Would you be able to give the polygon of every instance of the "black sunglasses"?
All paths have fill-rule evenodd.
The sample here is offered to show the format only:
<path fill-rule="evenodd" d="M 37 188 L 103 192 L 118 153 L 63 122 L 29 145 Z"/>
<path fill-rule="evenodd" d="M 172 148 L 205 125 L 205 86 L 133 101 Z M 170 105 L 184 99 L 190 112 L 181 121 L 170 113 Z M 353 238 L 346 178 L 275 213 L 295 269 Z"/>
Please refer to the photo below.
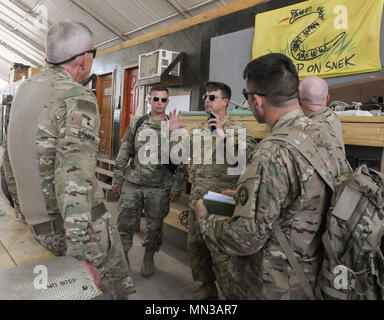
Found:
<path fill-rule="evenodd" d="M 202 96 L 203 101 L 204 101 L 208 98 L 209 100 L 213 102 L 214 101 L 218 98 L 219 99 L 223 99 L 225 98 L 213 95 L 206 95 L 206 94 Z"/>
<path fill-rule="evenodd" d="M 247 99 L 248 101 L 248 96 L 252 94 L 256 94 L 260 96 L 267 96 L 267 95 L 263 93 L 253 92 L 247 92 L 244 88 L 242 92 L 242 93 L 246 101 Z"/>
<path fill-rule="evenodd" d="M 158 97 L 153 97 L 153 101 L 155 102 L 159 102 L 160 100 L 160 98 Z M 161 99 L 162 103 L 166 103 L 168 100 L 168 98 L 163 98 Z"/>
<path fill-rule="evenodd" d="M 46 60 L 49 63 L 55 65 L 60 65 L 65 64 L 76 59 L 76 58 L 81 56 L 87 53 L 92 53 L 93 55 L 93 59 L 97 58 L 96 57 L 97 49 L 91 49 L 76 55 L 72 57 L 71 58 L 61 62 L 57 63 L 52 63 Z"/>

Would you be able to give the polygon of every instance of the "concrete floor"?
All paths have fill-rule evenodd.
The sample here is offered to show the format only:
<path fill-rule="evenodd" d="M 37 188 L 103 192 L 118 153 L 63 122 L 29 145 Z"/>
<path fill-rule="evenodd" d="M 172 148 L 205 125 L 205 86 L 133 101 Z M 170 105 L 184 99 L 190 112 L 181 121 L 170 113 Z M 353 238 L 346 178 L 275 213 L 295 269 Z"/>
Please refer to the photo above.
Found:
<path fill-rule="evenodd" d="M 143 241 L 146 227 L 145 222 L 145 218 L 141 218 L 141 223 L 140 232 L 137 232 L 134 237 L 134 244 L 129 253 L 132 277 L 136 285 L 137 293 L 131 296 L 131 300 L 182 300 L 186 294 L 198 288 L 200 284 L 193 282 L 186 248 L 187 238 L 186 233 L 164 223 L 164 240 L 160 251 L 155 256 L 155 264 L 156 270 L 154 275 L 149 278 L 143 278 L 140 274 L 141 265 L 145 249 L 141 245 Z M 109 202 L 106 204 L 109 211 L 112 212 L 115 218 L 117 215 L 117 202 Z"/>
<path fill-rule="evenodd" d="M 199 284 L 193 282 L 185 247 L 185 235 L 180 236 L 181 231 L 175 230 L 173 227 L 165 226 L 164 239 L 165 240 L 160 252 L 155 255 L 155 259 L 156 273 L 150 278 L 143 278 L 140 274 L 141 264 L 144 252 L 144 248 L 141 245 L 144 235 L 143 231 L 135 235 L 135 243 L 129 254 L 132 276 L 137 288 L 137 294 L 133 295 L 131 299 L 138 300 L 182 300 L 186 294 L 198 288 Z"/>

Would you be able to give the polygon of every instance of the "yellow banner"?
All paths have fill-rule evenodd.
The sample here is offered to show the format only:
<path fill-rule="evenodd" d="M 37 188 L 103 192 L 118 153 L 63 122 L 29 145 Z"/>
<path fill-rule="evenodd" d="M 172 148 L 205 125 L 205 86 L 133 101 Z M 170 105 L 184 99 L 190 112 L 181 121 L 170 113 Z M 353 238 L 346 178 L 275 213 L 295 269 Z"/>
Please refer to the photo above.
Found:
<path fill-rule="evenodd" d="M 300 78 L 310 75 L 316 75 L 322 77 L 332 77 L 381 70 L 380 53 L 379 49 L 381 20 L 384 0 L 313 0 L 256 15 L 256 20 L 253 50 L 253 59 L 271 52 L 285 54 L 293 60 L 299 73 Z"/>

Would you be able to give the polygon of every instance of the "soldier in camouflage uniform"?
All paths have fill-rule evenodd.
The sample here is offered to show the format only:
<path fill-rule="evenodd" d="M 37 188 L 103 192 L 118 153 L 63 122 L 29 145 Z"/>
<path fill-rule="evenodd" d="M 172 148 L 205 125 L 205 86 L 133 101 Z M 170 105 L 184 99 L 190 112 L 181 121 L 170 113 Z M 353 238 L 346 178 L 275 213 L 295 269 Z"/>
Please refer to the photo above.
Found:
<path fill-rule="evenodd" d="M 341 122 L 335 112 L 327 107 L 330 97 L 328 93 L 328 85 L 326 81 L 316 76 L 308 76 L 301 81 L 299 87 L 299 99 L 301 107 L 305 115 L 329 129 L 331 135 L 335 136 L 340 145 L 343 149 L 345 151 Z"/>
<path fill-rule="evenodd" d="M 11 202 L 15 210 L 16 218 L 20 220 L 25 221 L 25 219 L 21 211 L 19 202 L 17 194 L 16 184 L 9 158 L 7 143 L 8 126 L 11 107 L 12 101 L 12 96 L 6 96 L 6 101 L 3 101 L 3 105 L 6 109 L 4 121 L 5 127 L 5 134 L 3 138 L 3 154 L 2 169 L 4 173 L 4 176 L 8 190 L 10 196 L 12 201 Z"/>
<path fill-rule="evenodd" d="M 168 119 L 165 112 L 169 102 L 169 93 L 167 87 L 157 86 L 151 89 L 149 101 L 151 105 L 151 114 L 145 116 L 145 119 L 138 128 L 138 120 L 134 121 L 127 129 L 123 139 L 122 144 L 116 159 L 112 185 L 114 191 L 120 193 L 118 227 L 126 256 L 132 246 L 135 228 L 143 210 L 145 214 L 147 228 L 144 241 L 145 252 L 141 272 L 142 277 L 150 277 L 154 272 L 154 254 L 159 251 L 163 238 L 163 220 L 169 212 L 169 203 L 177 201 L 183 190 L 187 180 L 186 169 L 185 165 L 178 165 L 174 176 L 167 165 L 162 164 L 160 157 L 163 150 L 161 143 L 156 143 L 154 147 L 158 151 L 157 164 L 151 163 L 143 164 L 140 160 L 140 150 L 144 150 L 147 142 L 139 137 L 148 133 L 153 133 L 158 140 L 166 138 L 161 135 L 170 135 L 167 126 Z M 161 130 L 162 125 L 166 127 L 167 131 Z M 169 150 L 166 156 L 169 161 Z"/>
<path fill-rule="evenodd" d="M 216 160 L 216 141 L 218 140 L 228 145 L 230 139 L 234 139 L 235 149 L 239 149 L 238 140 L 239 129 L 246 129 L 246 155 L 249 155 L 251 151 L 255 148 L 256 142 L 249 130 L 240 122 L 235 120 L 227 115 L 227 109 L 231 96 L 231 90 L 227 85 L 217 82 L 207 82 L 205 85 L 206 93 L 203 97 L 207 113 L 211 112 L 217 118 L 202 123 L 191 131 L 190 144 L 193 149 L 194 134 L 194 130 L 198 128 L 197 135 L 200 131 L 212 136 L 212 164 L 196 164 L 192 163 L 189 167 L 189 175 L 192 185 L 189 204 L 191 209 L 189 216 L 188 231 L 188 239 L 187 246 L 190 259 L 193 278 L 196 281 L 201 281 L 202 285 L 199 289 L 186 297 L 188 299 L 201 300 L 217 298 L 218 294 L 215 283 L 216 280 L 223 296 L 229 299 L 231 298 L 227 280 L 228 278 L 228 257 L 214 252 L 210 253 L 199 233 L 195 219 L 194 210 L 197 201 L 210 191 L 220 193 L 226 190 L 231 190 L 235 188 L 239 175 L 232 175 L 228 174 L 228 169 L 235 166 L 228 163 L 224 156 L 224 163 Z M 234 129 L 234 136 L 231 138 L 225 136 L 228 129 Z M 204 158 L 204 142 L 201 140 L 201 157 Z M 210 128 L 212 126 L 216 127 L 216 131 L 212 134 Z"/>
<path fill-rule="evenodd" d="M 100 289 L 117 298 L 125 299 L 135 291 L 117 229 L 103 202 L 103 193 L 95 177 L 96 159 L 98 155 L 100 118 L 96 99 L 92 91 L 79 84 L 88 79 L 95 54 L 92 33 L 84 24 L 70 21 L 66 21 L 53 25 L 48 33 L 46 58 L 49 62 L 44 70 L 22 84 L 17 91 L 11 112 L 8 141 L 9 153 L 16 180 L 21 209 L 36 239 L 45 247 L 57 256 L 64 255 L 71 256 L 80 261 L 88 271 Z"/>
<path fill-rule="evenodd" d="M 244 94 L 257 120 L 265 123 L 271 128 L 270 137 L 279 134 L 290 135 L 293 140 L 309 142 L 308 154 L 314 157 L 315 153 L 320 158 L 319 163 L 327 169 L 319 173 L 296 147 L 285 142 L 265 139 L 258 144 L 255 151 L 250 157 L 245 171 L 240 177 L 235 194 L 237 203 L 234 215 L 231 219 L 222 221 L 214 215 L 209 215 L 202 201 L 197 202 L 196 215 L 202 235 L 209 248 L 232 256 L 233 264 L 232 291 L 240 299 L 307 299 L 303 289 L 287 258 L 276 236 L 277 224 L 282 230 L 283 234 L 292 248 L 295 256 L 313 288 L 321 262 L 320 236 L 331 194 L 331 190 L 324 181 L 335 182 L 335 178 L 350 171 L 350 167 L 340 146 L 324 127 L 306 117 L 300 109 L 298 98 L 298 87 L 299 81 L 295 66 L 286 56 L 274 53 L 260 57 L 249 63 L 244 72 L 244 77 L 247 81 L 247 88 Z"/>

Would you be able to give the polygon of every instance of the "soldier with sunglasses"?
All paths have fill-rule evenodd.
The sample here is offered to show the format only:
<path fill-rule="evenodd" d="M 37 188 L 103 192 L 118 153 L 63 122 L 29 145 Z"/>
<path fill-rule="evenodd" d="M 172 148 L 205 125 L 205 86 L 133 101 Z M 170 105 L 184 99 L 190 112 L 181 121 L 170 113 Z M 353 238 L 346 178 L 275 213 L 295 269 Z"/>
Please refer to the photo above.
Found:
<path fill-rule="evenodd" d="M 196 164 L 192 163 L 189 167 L 188 172 L 192 185 L 189 205 L 191 209 L 189 216 L 188 231 L 188 239 L 187 246 L 191 264 L 193 280 L 202 282 L 202 286 L 194 292 L 184 297 L 189 300 L 197 300 L 214 299 L 218 297 L 218 292 L 215 283 L 215 279 L 219 287 L 223 296 L 229 299 L 231 298 L 228 288 L 229 266 L 227 256 L 212 252 L 210 252 L 202 239 L 199 232 L 193 209 L 194 209 L 197 201 L 210 191 L 220 193 L 235 188 L 239 175 L 228 175 L 228 168 L 237 166 L 235 165 L 230 165 L 224 156 L 224 162 L 218 161 L 215 149 L 217 142 L 226 144 L 226 130 L 230 129 L 234 129 L 234 137 L 235 149 L 238 148 L 238 129 L 246 129 L 246 156 L 255 148 L 256 143 L 250 131 L 240 122 L 235 120 L 227 114 L 227 110 L 231 97 L 231 90 L 226 84 L 218 82 L 207 82 L 205 85 L 206 92 L 203 96 L 205 111 L 210 115 L 207 122 L 203 122 L 191 131 L 190 142 L 192 147 L 194 139 L 193 130 L 199 129 L 213 135 L 212 144 L 212 164 Z M 202 155 L 204 152 L 204 142 L 201 141 Z"/>
<path fill-rule="evenodd" d="M 236 190 L 225 194 L 235 196 L 237 201 L 233 217 L 223 220 L 208 212 L 202 201 L 198 201 L 195 210 L 201 233 L 207 246 L 213 251 L 227 254 L 235 267 L 231 281 L 231 292 L 236 299 L 296 300 L 309 298 L 308 292 L 313 290 L 322 259 L 321 236 L 333 184 L 340 175 L 350 172 L 350 168 L 340 144 L 327 128 L 305 116 L 300 107 L 299 100 L 299 78 L 294 63 L 283 54 L 271 53 L 251 61 L 244 70 L 246 88 L 243 92 L 257 121 L 267 124 L 270 130 L 269 135 L 259 143 L 248 159 L 246 169 L 239 179 Z"/>
<path fill-rule="evenodd" d="M 144 241 L 145 252 L 141 272 L 142 277 L 151 277 L 155 270 L 154 263 L 154 254 L 160 250 L 163 238 L 163 220 L 169 212 L 169 203 L 177 201 L 183 190 L 187 180 L 185 165 L 177 166 L 175 173 L 171 172 L 169 166 L 162 164 L 160 158 L 157 164 L 143 164 L 140 160 L 140 149 L 148 143 L 139 139 L 141 132 L 156 132 L 159 143 L 162 132 L 161 127 L 168 120 L 166 109 L 169 103 L 169 90 L 163 86 L 156 86 L 151 89 L 149 101 L 151 108 L 150 114 L 136 120 L 127 128 L 116 160 L 112 185 L 114 192 L 120 193 L 118 226 L 126 257 L 133 244 L 133 239 L 135 228 L 143 210 L 145 214 L 147 229 Z M 161 144 L 155 146 L 158 150 L 158 155 L 161 155 Z"/>

